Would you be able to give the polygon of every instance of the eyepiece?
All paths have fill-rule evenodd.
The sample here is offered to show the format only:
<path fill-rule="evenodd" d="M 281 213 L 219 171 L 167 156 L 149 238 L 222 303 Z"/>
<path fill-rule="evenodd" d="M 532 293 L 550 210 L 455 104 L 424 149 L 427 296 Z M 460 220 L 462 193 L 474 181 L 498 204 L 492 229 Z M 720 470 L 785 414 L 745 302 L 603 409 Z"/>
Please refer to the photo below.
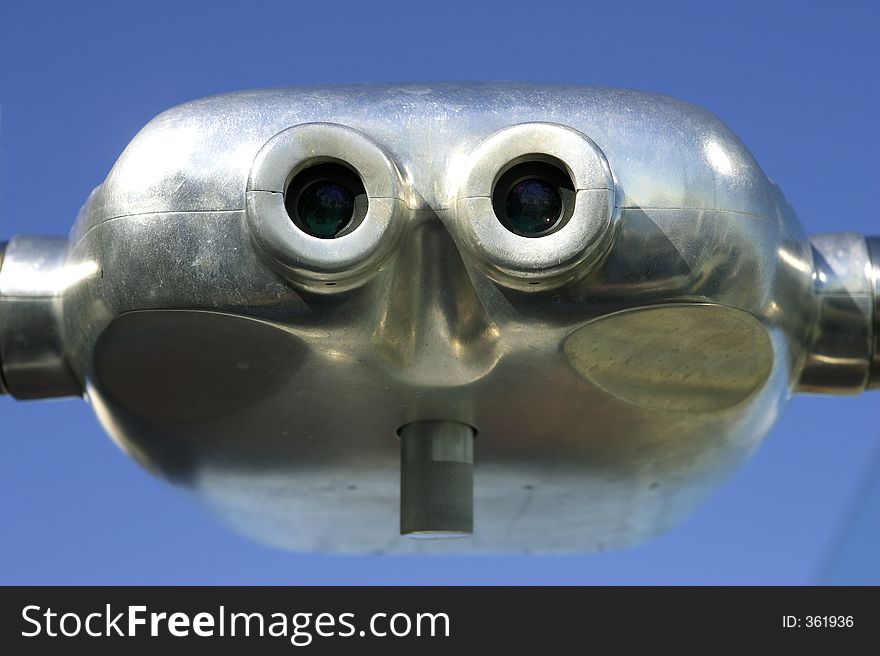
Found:
<path fill-rule="evenodd" d="M 372 276 L 395 250 L 407 207 L 399 169 L 383 149 L 364 134 L 342 125 L 327 123 L 305 123 L 292 126 L 272 136 L 257 153 L 249 174 L 246 201 L 246 214 L 248 226 L 260 255 L 292 282 L 318 293 L 339 293 L 353 288 Z"/>
<path fill-rule="evenodd" d="M 513 125 L 488 136 L 475 147 L 463 168 L 455 203 L 455 221 L 462 243 L 473 252 L 475 263 L 496 283 L 525 292 L 542 292 L 562 286 L 583 275 L 609 252 L 610 242 L 616 233 L 613 227 L 619 217 L 617 205 L 617 190 L 610 166 L 601 150 L 588 136 L 559 124 L 534 122 Z"/>

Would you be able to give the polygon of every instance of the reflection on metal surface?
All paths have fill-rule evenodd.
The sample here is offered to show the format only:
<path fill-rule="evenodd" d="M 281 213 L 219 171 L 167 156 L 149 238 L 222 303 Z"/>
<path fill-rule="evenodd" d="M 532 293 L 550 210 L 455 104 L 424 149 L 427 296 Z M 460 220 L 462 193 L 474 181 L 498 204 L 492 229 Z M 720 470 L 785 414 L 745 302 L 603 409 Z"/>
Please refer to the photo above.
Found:
<path fill-rule="evenodd" d="M 629 91 L 558 85 L 438 83 L 429 86 L 359 85 L 245 92 L 191 102 L 159 115 L 137 135 L 80 211 L 69 239 L 14 237 L 0 259 L 0 390 L 21 399 L 87 393 L 100 421 L 120 447 L 150 470 L 200 497 L 237 529 L 275 546 L 319 551 L 600 551 L 642 541 L 672 526 L 757 447 L 794 391 L 851 393 L 879 385 L 878 239 L 843 233 L 806 238 L 788 202 L 734 135 L 710 113 L 673 98 Z M 364 195 L 344 228 L 312 234 L 288 212 L 291 181 L 318 166 L 356 176 Z M 556 190 L 560 203 L 546 230 L 512 223 L 502 196 L 525 179 Z M 400 533 L 467 533 L 475 517 L 472 537 L 436 544 L 402 539 Z M 431 454 L 458 452 L 454 475 Z M 538 207 L 523 213 L 543 221 Z"/>
<path fill-rule="evenodd" d="M 766 331 L 752 315 L 729 307 L 710 305 L 667 306 L 629 309 L 598 319 L 575 331 L 565 342 L 565 352 L 571 364 L 579 373 L 616 398 L 648 409 L 697 413 L 721 410 L 735 406 L 746 399 L 766 382 L 772 365 L 772 347 Z"/>
<path fill-rule="evenodd" d="M 452 240 L 440 222 L 429 216 L 413 227 L 412 236 L 403 249 L 389 275 L 389 287 L 385 292 L 387 303 L 382 307 L 373 336 L 375 352 L 390 370 L 413 385 L 428 387 L 465 385 L 490 373 L 499 358 L 499 329 L 492 322 L 470 282 L 465 265 Z"/>
<path fill-rule="evenodd" d="M 714 169 L 717 174 L 726 175 L 733 173 L 735 168 L 730 156 L 722 143 L 719 142 L 714 139 L 710 139 L 705 142 L 704 147 L 705 152 L 708 162 Z"/>

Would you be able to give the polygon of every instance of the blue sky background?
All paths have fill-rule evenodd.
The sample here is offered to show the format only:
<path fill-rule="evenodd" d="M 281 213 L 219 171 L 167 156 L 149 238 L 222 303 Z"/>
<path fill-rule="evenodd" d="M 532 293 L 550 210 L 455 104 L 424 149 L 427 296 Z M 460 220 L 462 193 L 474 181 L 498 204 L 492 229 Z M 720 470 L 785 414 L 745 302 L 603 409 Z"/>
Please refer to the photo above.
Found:
<path fill-rule="evenodd" d="M 0 234 L 65 234 L 89 191 L 103 179 L 121 150 L 144 123 L 165 108 L 196 97 L 244 88 L 344 81 L 468 79 L 514 79 L 623 86 L 675 95 L 711 109 L 745 141 L 766 171 L 780 183 L 809 232 L 852 230 L 880 235 L 876 198 L 880 174 L 878 3 L 841 2 L 502 2 L 360 3 L 326 2 L 0 2 Z M 755 458 L 681 527 L 647 545 L 601 556 L 530 557 L 337 557 L 291 554 L 268 549 L 233 534 L 173 489 L 152 478 L 116 449 L 81 400 L 21 403 L 0 397 L 0 583 L 262 583 L 267 584 L 550 583 L 880 583 L 880 394 L 851 398 L 797 397 Z"/>

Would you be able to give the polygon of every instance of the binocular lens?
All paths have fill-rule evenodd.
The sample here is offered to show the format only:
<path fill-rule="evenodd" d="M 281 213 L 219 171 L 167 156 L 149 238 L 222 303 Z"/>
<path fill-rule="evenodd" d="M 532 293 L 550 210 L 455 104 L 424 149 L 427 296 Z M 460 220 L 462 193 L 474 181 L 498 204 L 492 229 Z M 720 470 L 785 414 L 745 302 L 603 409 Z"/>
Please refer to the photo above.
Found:
<path fill-rule="evenodd" d="M 547 158 L 526 161 L 516 164 L 503 173 L 494 186 L 492 197 L 493 211 L 500 222 L 510 231 L 524 237 L 539 237 L 553 232 L 562 226 L 572 214 L 576 195 L 573 183 L 561 162 Z"/>
<path fill-rule="evenodd" d="M 309 235 L 324 239 L 338 237 L 356 227 L 366 214 L 369 202 L 361 180 L 353 170 L 342 164 L 334 162 L 325 162 L 305 168 L 292 179 L 287 188 L 285 195 L 285 207 L 292 222 Z"/>
<path fill-rule="evenodd" d="M 351 192 L 340 184 L 332 181 L 314 182 L 303 190 L 299 197 L 297 204 L 297 213 L 304 229 L 311 235 L 321 238 L 332 238 L 341 232 L 351 221 L 354 211 L 354 198 Z"/>
<path fill-rule="evenodd" d="M 560 217 L 562 210 L 562 200 L 555 186 L 545 180 L 537 178 L 531 178 L 519 182 L 510 189 L 505 200 L 505 211 L 508 224 L 517 232 L 527 235 L 541 234 L 554 226 Z"/>

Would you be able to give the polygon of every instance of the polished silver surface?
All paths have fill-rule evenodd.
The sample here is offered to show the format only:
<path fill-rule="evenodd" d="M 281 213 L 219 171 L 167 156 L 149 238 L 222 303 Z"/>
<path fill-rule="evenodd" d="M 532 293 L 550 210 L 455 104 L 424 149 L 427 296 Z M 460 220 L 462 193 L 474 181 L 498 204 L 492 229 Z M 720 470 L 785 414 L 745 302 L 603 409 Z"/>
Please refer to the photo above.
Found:
<path fill-rule="evenodd" d="M 433 84 L 361 85 L 253 91 L 193 101 L 159 115 L 138 134 L 81 210 L 68 241 L 53 242 L 55 267 L 63 250 L 63 283 L 40 296 L 49 338 L 37 352 L 4 347 L 1 370 L 12 394 L 34 396 L 85 391 L 99 419 L 119 446 L 151 471 L 200 497 L 238 530 L 282 548 L 342 552 L 599 551 L 639 542 L 671 527 L 756 448 L 795 391 L 856 392 L 877 382 L 877 241 L 843 233 L 807 239 L 781 193 L 735 136 L 707 111 L 668 97 L 623 90 L 556 85 Z M 401 426 L 470 426 L 474 429 L 473 536 L 437 543 L 400 537 Z M 286 216 L 285 191 L 298 170 L 338 161 L 357 173 L 370 199 L 366 216 L 335 239 L 310 237 Z M 570 179 L 574 203 L 552 231 L 528 237 L 506 231 L 491 201 L 501 175 L 527 161 L 551 162 Z M 0 344 L 17 344 L 22 330 L 13 292 L 34 288 L 29 281 L 0 285 Z M 0 281 L 20 278 L 9 262 L 12 240 L 0 273 Z M 27 370 L 43 372 L 16 387 Z M 39 356 L 55 364 L 40 370 Z"/>

